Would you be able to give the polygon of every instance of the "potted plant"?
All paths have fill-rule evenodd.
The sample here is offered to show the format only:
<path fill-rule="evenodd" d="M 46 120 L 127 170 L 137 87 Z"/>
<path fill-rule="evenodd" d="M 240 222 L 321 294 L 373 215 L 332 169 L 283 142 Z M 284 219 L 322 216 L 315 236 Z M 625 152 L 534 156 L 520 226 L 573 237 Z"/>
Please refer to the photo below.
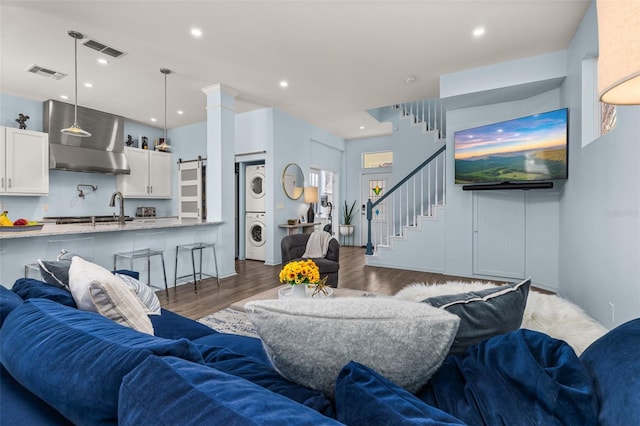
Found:
<path fill-rule="evenodd" d="M 349 206 L 346 200 L 344 201 L 343 212 L 344 222 L 340 226 L 340 234 L 344 236 L 352 235 L 354 231 L 354 225 L 352 225 L 352 221 L 355 215 L 354 211 L 357 199 L 354 201 L 349 208 Z"/>
<path fill-rule="evenodd" d="M 320 274 L 319 269 L 315 262 L 309 258 L 305 260 L 293 261 L 285 265 L 281 270 L 279 274 L 279 282 L 292 285 L 290 291 L 282 293 L 283 297 L 288 298 L 306 298 L 308 289 L 310 292 L 309 297 L 321 297 L 320 295 L 329 296 L 329 291 L 326 284 L 327 277 L 320 279 Z"/>

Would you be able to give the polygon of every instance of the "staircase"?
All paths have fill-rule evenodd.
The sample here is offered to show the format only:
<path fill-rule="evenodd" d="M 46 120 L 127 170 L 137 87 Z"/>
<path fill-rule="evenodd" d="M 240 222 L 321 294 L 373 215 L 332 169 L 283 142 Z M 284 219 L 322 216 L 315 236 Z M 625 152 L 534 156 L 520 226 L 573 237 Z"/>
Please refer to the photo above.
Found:
<path fill-rule="evenodd" d="M 408 122 L 411 127 L 421 126 L 423 133 L 433 134 L 436 145 L 441 145 L 433 154 L 385 193 L 367 201 L 367 247 L 365 259 L 366 264 L 406 269 L 431 271 L 435 272 L 444 271 L 444 223 L 446 196 L 446 150 L 445 137 L 446 133 L 443 106 L 437 98 L 409 103 L 397 104 L 387 108 L 400 114 L 399 127 L 402 122 Z"/>

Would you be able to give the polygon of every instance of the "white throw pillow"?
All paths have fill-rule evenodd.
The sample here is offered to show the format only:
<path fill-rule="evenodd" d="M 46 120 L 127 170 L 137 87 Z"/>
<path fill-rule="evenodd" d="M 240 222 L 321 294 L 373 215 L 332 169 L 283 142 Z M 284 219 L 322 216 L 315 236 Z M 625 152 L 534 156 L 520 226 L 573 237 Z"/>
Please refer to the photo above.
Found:
<path fill-rule="evenodd" d="M 71 266 L 69 270 L 69 288 L 76 303 L 78 309 L 97 312 L 96 307 L 91 298 L 89 287 L 93 281 L 114 283 L 127 288 L 120 278 L 117 277 L 101 266 L 85 260 L 78 256 L 72 258 Z"/>
<path fill-rule="evenodd" d="M 121 279 L 128 287 L 134 291 L 136 295 L 145 306 L 149 315 L 161 315 L 161 305 L 157 297 L 151 287 L 128 275 L 127 274 L 114 274 Z"/>
<path fill-rule="evenodd" d="M 146 307 L 138 298 L 133 290 L 120 283 L 116 283 L 108 281 L 92 281 L 89 288 L 91 298 L 100 314 L 118 323 L 134 329 L 141 332 L 153 335 L 154 331 L 150 320 L 146 313 Z"/>
<path fill-rule="evenodd" d="M 370 367 L 397 384 L 412 392 L 418 391 L 427 381 L 440 365 L 452 344 L 460 320 L 457 316 L 426 304 L 379 298 L 344 298 L 309 300 L 269 300 L 248 302 L 245 308 L 261 339 L 273 365 L 285 378 L 302 385 L 333 395 L 335 390 L 335 381 L 342 367 L 352 360 Z"/>

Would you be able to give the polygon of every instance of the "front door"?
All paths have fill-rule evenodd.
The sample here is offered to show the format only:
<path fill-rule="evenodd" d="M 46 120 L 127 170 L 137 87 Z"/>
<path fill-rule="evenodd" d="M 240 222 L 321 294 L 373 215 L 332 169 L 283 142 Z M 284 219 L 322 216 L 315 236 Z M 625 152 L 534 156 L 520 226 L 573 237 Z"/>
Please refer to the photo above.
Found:
<path fill-rule="evenodd" d="M 360 244 L 365 247 L 367 243 L 367 229 L 368 225 L 366 215 L 366 206 L 369 199 L 374 203 L 385 194 L 390 187 L 389 183 L 391 175 L 388 171 L 387 173 L 361 174 L 361 199 L 360 209 L 361 213 L 360 218 Z M 375 250 L 375 245 L 380 244 L 388 244 L 390 220 L 387 207 L 388 201 L 387 199 L 373 209 L 372 214 L 371 228 L 372 232 L 372 242 Z"/>

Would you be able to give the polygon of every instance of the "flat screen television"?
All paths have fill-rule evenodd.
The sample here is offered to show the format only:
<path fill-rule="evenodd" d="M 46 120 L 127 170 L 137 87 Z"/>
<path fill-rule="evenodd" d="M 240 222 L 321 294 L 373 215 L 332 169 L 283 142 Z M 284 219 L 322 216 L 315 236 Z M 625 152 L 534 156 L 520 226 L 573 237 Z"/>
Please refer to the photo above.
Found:
<path fill-rule="evenodd" d="M 534 182 L 568 179 L 568 108 L 556 110 L 455 132 L 454 139 L 455 184 L 492 184 Z"/>

